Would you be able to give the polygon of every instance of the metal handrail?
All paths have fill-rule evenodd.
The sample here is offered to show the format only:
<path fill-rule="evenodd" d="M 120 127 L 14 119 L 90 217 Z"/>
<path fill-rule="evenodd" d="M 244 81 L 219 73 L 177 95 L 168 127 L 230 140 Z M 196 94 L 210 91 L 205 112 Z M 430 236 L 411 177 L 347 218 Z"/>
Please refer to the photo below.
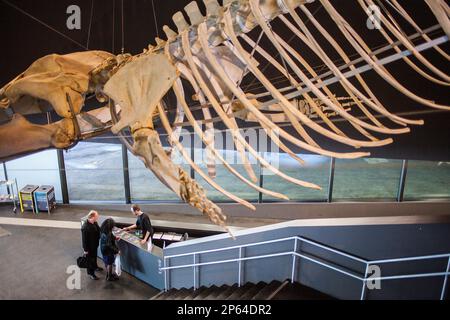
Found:
<path fill-rule="evenodd" d="M 301 237 L 296 237 L 303 242 L 311 244 L 315 246 L 326 250 L 354 260 L 363 263 L 368 263 L 368 261 L 367 260 L 344 252 L 330 247 L 319 243 L 315 241 L 311 240 Z"/>
<path fill-rule="evenodd" d="M 419 260 L 435 259 L 444 258 L 450 258 L 450 254 L 438 254 L 434 255 L 430 255 L 420 256 L 409 257 L 390 259 L 376 260 L 368 261 L 372 264 L 380 264 L 396 262 L 401 262 Z"/>
<path fill-rule="evenodd" d="M 296 236 L 289 237 L 277 239 L 258 242 L 247 244 L 233 246 L 222 248 L 191 252 L 187 253 L 179 254 L 164 256 L 164 259 L 168 259 L 173 258 L 185 256 L 191 256 L 195 254 L 200 254 L 216 252 L 231 250 L 235 249 L 244 248 L 274 243 L 287 241 L 292 240 L 299 240 L 303 242 L 308 243 L 326 250 L 332 252 L 336 253 L 362 263 L 367 263 L 368 261 L 364 259 L 357 257 L 327 246 L 323 245 L 319 243 L 302 237 Z"/>
<path fill-rule="evenodd" d="M 399 258 L 392 259 L 368 260 L 358 257 L 305 238 L 297 236 L 239 245 L 216 249 L 164 256 L 164 267 L 160 268 L 160 271 L 164 271 L 165 287 L 167 291 L 168 287 L 167 271 L 185 268 L 194 268 L 194 287 L 196 290 L 197 281 L 196 276 L 198 267 L 209 265 L 213 265 L 229 263 L 239 263 L 238 282 L 238 286 L 241 286 L 241 262 L 246 261 L 284 256 L 293 256 L 291 281 L 293 282 L 295 277 L 295 258 L 299 257 L 363 282 L 360 299 L 364 300 L 366 292 L 366 283 L 369 281 L 378 281 L 400 279 L 405 279 L 444 276 L 444 280 L 441 295 L 441 301 L 444 297 L 447 281 L 450 274 L 450 253 Z M 379 277 L 368 277 L 369 266 L 374 265 L 399 262 L 428 260 L 433 259 L 442 259 L 444 258 L 448 259 L 446 271 L 442 272 L 427 273 L 407 274 Z M 364 276 L 362 277 L 350 272 L 313 258 L 297 252 L 297 241 L 301 241 L 317 247 L 364 264 L 365 268 Z M 248 257 L 242 257 L 242 249 L 244 248 L 273 243 L 286 242 L 294 239 L 294 250 Z M 197 255 L 222 251 L 232 250 L 239 249 L 239 258 L 230 259 L 205 262 L 196 262 Z M 166 260 L 179 257 L 184 257 L 187 256 L 194 256 L 194 263 L 174 266 L 166 266 Z"/>
<path fill-rule="evenodd" d="M 267 258 L 283 256 L 295 254 L 291 251 L 287 252 L 282 252 L 280 253 L 263 255 L 250 257 L 239 258 L 220 260 L 216 261 L 206 262 L 187 264 L 178 266 L 159 268 L 162 270 L 171 270 L 185 268 L 202 266 L 220 264 L 243 261 L 253 260 Z"/>
<path fill-rule="evenodd" d="M 294 236 L 291 237 L 281 238 L 280 239 L 270 240 L 259 242 L 252 243 L 248 244 L 239 245 L 222 248 L 208 250 L 191 252 L 187 253 L 164 256 L 164 259 L 174 258 L 179 257 L 186 256 L 190 256 L 194 254 L 200 254 L 216 252 L 242 248 L 246 247 L 259 246 L 257 245 L 267 244 L 286 241 L 293 240 L 300 237 Z"/>

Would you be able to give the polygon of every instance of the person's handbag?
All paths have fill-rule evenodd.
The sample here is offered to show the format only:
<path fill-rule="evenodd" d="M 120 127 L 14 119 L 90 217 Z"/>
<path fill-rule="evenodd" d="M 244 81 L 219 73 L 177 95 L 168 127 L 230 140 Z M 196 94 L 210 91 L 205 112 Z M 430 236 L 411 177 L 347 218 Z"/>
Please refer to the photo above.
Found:
<path fill-rule="evenodd" d="M 88 259 L 86 255 L 84 255 L 77 258 L 77 266 L 80 268 L 84 268 L 85 270 L 88 266 Z"/>
<path fill-rule="evenodd" d="M 121 267 L 120 254 L 117 254 L 115 258 L 115 273 L 119 276 L 121 275 L 122 271 Z"/>

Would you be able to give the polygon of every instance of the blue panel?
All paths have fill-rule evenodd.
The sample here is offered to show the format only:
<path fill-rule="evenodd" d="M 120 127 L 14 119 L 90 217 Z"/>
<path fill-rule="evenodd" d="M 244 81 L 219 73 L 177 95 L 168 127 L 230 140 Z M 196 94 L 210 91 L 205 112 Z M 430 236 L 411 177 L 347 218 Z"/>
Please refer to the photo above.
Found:
<path fill-rule="evenodd" d="M 158 289 L 163 290 L 164 288 L 164 274 L 159 272 L 159 267 L 162 266 L 162 262 L 161 258 L 126 241 L 118 241 L 118 245 L 121 252 L 121 264 L 122 270 L 130 274 L 144 282 Z M 98 253 L 99 257 L 102 257 L 101 252 L 99 248 Z"/>

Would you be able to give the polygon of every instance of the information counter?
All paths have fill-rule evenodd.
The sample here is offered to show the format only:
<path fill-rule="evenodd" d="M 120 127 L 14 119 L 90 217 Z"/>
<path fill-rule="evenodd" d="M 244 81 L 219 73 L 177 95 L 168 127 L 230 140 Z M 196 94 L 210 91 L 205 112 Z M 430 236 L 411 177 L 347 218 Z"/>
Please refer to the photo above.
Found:
<path fill-rule="evenodd" d="M 164 278 L 163 273 L 160 273 L 159 268 L 162 267 L 163 259 L 163 252 L 161 248 L 153 244 L 151 251 L 147 251 L 147 244 L 143 245 L 140 242 L 141 239 L 131 233 L 127 232 L 115 227 L 113 233 L 121 239 L 117 241 L 117 243 L 120 250 L 121 265 L 122 271 L 126 272 L 146 283 L 158 289 L 163 290 L 164 288 Z M 105 219 L 105 218 L 101 217 L 98 222 L 100 226 Z M 99 246 L 98 255 L 101 259 L 102 255 Z M 85 223 L 87 217 L 83 217 L 81 224 Z"/>

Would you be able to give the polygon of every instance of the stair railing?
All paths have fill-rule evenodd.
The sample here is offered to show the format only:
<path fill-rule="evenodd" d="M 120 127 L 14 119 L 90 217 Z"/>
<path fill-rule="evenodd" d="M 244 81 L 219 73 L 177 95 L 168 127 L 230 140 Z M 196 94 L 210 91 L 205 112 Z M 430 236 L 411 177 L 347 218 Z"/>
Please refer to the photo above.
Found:
<path fill-rule="evenodd" d="M 179 269 L 188 268 L 193 268 L 193 286 L 194 290 L 199 288 L 198 269 L 203 266 L 233 263 L 238 263 L 238 268 L 237 283 L 239 287 L 243 284 L 242 267 L 242 263 L 246 261 L 261 259 L 267 259 L 275 257 L 288 256 L 292 256 L 291 282 L 294 282 L 296 277 L 295 272 L 296 270 L 297 258 L 301 258 L 336 272 L 358 280 L 362 282 L 360 294 L 360 299 L 365 300 L 367 292 L 367 282 L 432 277 L 443 277 L 443 281 L 440 298 L 441 300 L 445 299 L 445 295 L 448 278 L 450 274 L 450 253 L 389 259 L 375 260 L 367 260 L 345 252 L 303 237 L 294 236 L 289 237 L 221 248 L 164 256 L 163 261 L 163 267 L 159 270 L 164 273 L 165 291 L 170 290 L 170 271 Z M 445 271 L 437 272 L 428 272 L 409 274 L 405 274 L 375 277 L 369 274 L 372 266 L 378 266 L 384 264 L 407 262 L 414 262 L 426 260 L 436 260 L 445 258 L 447 262 Z M 306 243 L 310 245 L 362 264 L 364 270 L 364 274 L 356 272 L 323 260 L 305 253 L 299 249 L 301 243 Z M 267 254 L 245 257 L 243 253 L 245 248 L 277 243 L 289 242 L 287 241 L 293 241 L 293 250 Z M 219 260 L 204 262 L 200 262 L 200 255 L 232 250 L 237 250 L 238 258 Z M 178 265 L 170 265 L 171 259 L 190 256 L 193 258 L 193 263 Z"/>

